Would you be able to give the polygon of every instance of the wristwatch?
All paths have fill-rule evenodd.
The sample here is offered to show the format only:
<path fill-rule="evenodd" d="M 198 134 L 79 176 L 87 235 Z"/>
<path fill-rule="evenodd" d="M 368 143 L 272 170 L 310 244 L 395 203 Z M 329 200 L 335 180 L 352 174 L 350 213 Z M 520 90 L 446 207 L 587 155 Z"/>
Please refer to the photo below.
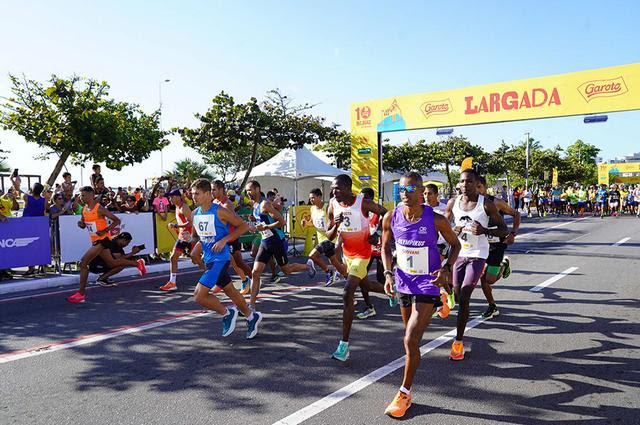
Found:
<path fill-rule="evenodd" d="M 391 270 L 385 270 L 383 274 L 384 274 L 385 278 L 387 276 L 393 277 L 394 276 L 394 272 Z"/>

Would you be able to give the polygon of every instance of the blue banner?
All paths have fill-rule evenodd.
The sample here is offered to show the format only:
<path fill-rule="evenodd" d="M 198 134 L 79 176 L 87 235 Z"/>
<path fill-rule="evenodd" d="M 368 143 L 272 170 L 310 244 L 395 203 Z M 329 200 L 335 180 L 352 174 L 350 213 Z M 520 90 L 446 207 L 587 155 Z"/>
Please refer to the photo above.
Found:
<path fill-rule="evenodd" d="M 16 267 L 42 265 L 51 263 L 51 247 L 49 217 L 25 217 L 23 218 L 13 218 L 9 219 L 5 222 L 0 222 L 0 269 L 6 269 Z"/>

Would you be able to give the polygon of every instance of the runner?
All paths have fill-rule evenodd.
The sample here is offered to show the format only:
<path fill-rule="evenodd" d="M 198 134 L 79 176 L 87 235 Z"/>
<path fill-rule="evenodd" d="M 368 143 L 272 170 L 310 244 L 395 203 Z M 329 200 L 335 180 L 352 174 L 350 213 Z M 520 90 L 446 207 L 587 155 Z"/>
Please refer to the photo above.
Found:
<path fill-rule="evenodd" d="M 285 233 L 282 229 L 285 225 L 285 220 L 279 211 L 273 206 L 271 202 L 261 197 L 261 188 L 259 182 L 254 180 L 247 183 L 246 188 L 247 193 L 252 202 L 253 210 L 253 216 L 257 224 L 251 231 L 261 233 L 262 239 L 257 253 L 252 272 L 251 298 L 250 299 L 251 306 L 255 311 L 255 306 L 260 289 L 261 283 L 261 275 L 267 263 L 273 258 L 286 275 L 297 272 L 308 271 L 309 275 L 313 274 L 312 270 L 308 265 L 304 264 L 289 263 L 284 244 Z"/>
<path fill-rule="evenodd" d="M 201 256 L 201 250 L 194 250 L 197 243 L 193 236 L 193 231 L 191 219 L 192 210 L 184 201 L 180 189 L 176 189 L 167 194 L 170 201 L 175 207 L 175 211 L 176 223 L 169 223 L 168 227 L 175 230 L 179 236 L 172 250 L 170 261 L 170 277 L 168 282 L 158 289 L 166 292 L 178 290 L 176 282 L 178 269 L 178 260 L 183 253 L 189 256 L 192 260 L 201 270 L 205 270 L 205 265 Z"/>
<path fill-rule="evenodd" d="M 608 213 L 608 202 L 609 194 L 606 188 L 606 185 L 602 184 L 598 190 L 596 198 L 597 200 L 601 219 L 603 219 L 604 215 Z"/>
<path fill-rule="evenodd" d="M 230 243 L 231 259 L 231 264 L 235 271 L 241 279 L 242 288 L 240 292 L 244 295 L 249 293 L 251 286 L 251 280 L 249 277 L 251 274 L 251 270 L 244 261 L 242 257 L 242 248 L 239 239 L 237 239 Z M 235 208 L 227 195 L 225 186 L 223 182 L 219 180 L 215 180 L 212 189 L 213 190 L 214 202 L 223 206 L 235 214 Z M 229 229 L 232 231 L 233 227 Z M 220 292 L 215 290 L 214 290 L 214 292 Z"/>
<path fill-rule="evenodd" d="M 328 208 L 327 213 L 329 222 L 328 239 L 335 239 L 339 233 L 342 241 L 342 245 L 348 271 L 348 276 L 343 293 L 343 326 L 342 339 L 332 356 L 336 360 L 345 361 L 349 358 L 349 347 L 348 342 L 355 309 L 354 302 L 355 292 L 361 282 L 369 291 L 384 293 L 384 285 L 378 282 L 370 282 L 367 277 L 367 266 L 370 260 L 372 249 L 369 239 L 370 235 L 369 213 L 373 213 L 382 216 L 386 213 L 386 208 L 369 200 L 364 199 L 363 195 L 355 195 L 352 191 L 352 178 L 345 174 L 341 174 L 334 178 L 331 186 L 334 196 Z M 390 303 L 393 307 L 397 302 L 395 297 L 390 298 Z"/>
<path fill-rule="evenodd" d="M 119 267 L 136 267 L 142 277 L 146 272 L 144 260 L 140 259 L 136 261 L 130 260 L 123 257 L 114 259 L 110 251 L 111 231 L 120 225 L 120 219 L 97 202 L 94 189 L 90 186 L 86 186 L 81 189 L 81 199 L 85 205 L 82 210 L 82 215 L 80 221 L 76 224 L 82 229 L 87 229 L 92 245 L 85 253 L 80 262 L 80 285 L 78 291 L 65 299 L 71 303 L 84 303 L 86 299 L 86 288 L 89 272 L 89 265 L 96 257 L 100 256 L 110 270 Z M 108 224 L 107 219 L 111 220 L 111 224 Z"/>
<path fill-rule="evenodd" d="M 383 220 L 382 257 L 385 269 L 385 291 L 390 295 L 398 294 L 401 302 L 401 313 L 405 328 L 404 345 L 406 354 L 403 380 L 402 385 L 394 399 L 385 410 L 385 414 L 397 418 L 403 416 L 412 403 L 411 389 L 413 380 L 421 359 L 420 342 L 435 310 L 442 302 L 440 296 L 440 287 L 447 286 L 451 279 L 451 264 L 456 262 L 461 245 L 446 218 L 437 213 L 428 205 L 423 204 L 423 189 L 422 177 L 417 173 L 411 172 L 404 175 L 400 180 L 399 189 L 402 202 L 392 211 L 386 213 Z M 449 261 L 442 268 L 437 251 L 437 241 L 441 235 L 451 246 Z M 393 273 L 392 243 L 394 239 L 397 255 L 397 267 Z M 396 287 L 394 291 L 394 279 Z"/>
<path fill-rule="evenodd" d="M 552 200 L 553 210 L 556 215 L 556 217 L 559 217 L 563 212 L 563 205 L 561 197 L 563 192 L 561 188 L 557 185 L 556 187 L 552 189 L 551 194 Z"/>
<path fill-rule="evenodd" d="M 310 191 L 309 196 L 311 220 L 316 230 L 317 244 L 310 253 L 307 265 L 315 271 L 315 265 L 325 272 L 325 286 L 331 286 L 334 282 L 334 273 L 322 259 L 322 255 L 326 256 L 334 267 L 337 273 L 340 273 L 343 277 L 347 278 L 347 268 L 336 255 L 335 240 L 329 240 L 326 235 L 328 222 L 326 214 L 327 208 L 322 199 L 322 192 L 318 187 Z"/>
<path fill-rule="evenodd" d="M 109 277 L 113 276 L 121 272 L 126 266 L 119 266 L 111 269 L 99 255 L 89 263 L 89 269 L 91 273 L 100 274 L 96 281 L 97 284 L 104 287 L 108 287 L 117 286 L 117 283 L 109 280 Z M 109 242 L 109 250 L 114 259 L 125 258 L 130 260 L 137 254 L 145 248 L 144 245 L 138 246 L 134 246 L 129 254 L 125 254 L 124 248 L 127 247 L 132 240 L 131 234 L 127 232 L 124 232 L 119 234 Z"/>
<path fill-rule="evenodd" d="M 207 270 L 200 279 L 194 291 L 194 299 L 200 305 L 221 315 L 223 325 L 222 336 L 225 337 L 231 334 L 235 328 L 237 318 L 240 310 L 247 320 L 247 329 L 246 338 L 250 339 L 256 337 L 258 330 L 258 326 L 262 320 L 262 314 L 249 309 L 244 298 L 231 283 L 231 279 L 228 273 L 230 258 L 229 242 L 232 242 L 248 230 L 248 225 L 234 213 L 219 205 L 213 203 L 211 183 L 205 179 L 197 179 L 191 186 L 191 190 L 194 200 L 198 206 L 191 216 L 194 230 L 199 237 Z M 236 307 L 226 308 L 215 295 L 208 293 L 214 286 L 219 286 Z M 229 225 L 234 226 L 234 231 L 229 233 Z"/>
<path fill-rule="evenodd" d="M 479 194 L 477 189 L 479 176 L 472 168 L 463 171 L 460 177 L 460 183 L 461 195 L 450 200 L 447 207 L 446 214 L 448 221 L 455 219 L 455 230 L 462 246 L 460 254 L 455 264 L 453 272 L 453 283 L 456 296 L 456 301 L 459 305 L 457 321 L 457 334 L 452 346 L 450 360 L 462 360 L 464 356 L 463 335 L 469 315 L 469 304 L 471 295 L 482 274 L 489 252 L 488 236 L 504 237 L 508 235 L 507 227 L 493 202 L 485 202 L 485 197 Z M 497 229 L 487 229 L 490 219 Z"/>
<path fill-rule="evenodd" d="M 617 185 L 613 184 L 609 193 L 609 205 L 612 217 L 619 217 L 620 211 L 620 207 L 621 195 Z"/>
<path fill-rule="evenodd" d="M 508 246 L 514 243 L 521 221 L 521 215 L 506 202 L 493 196 L 487 194 L 487 188 L 485 176 L 479 176 L 478 192 L 482 195 L 489 201 L 493 202 L 502 217 L 506 214 L 513 217 L 513 223 L 511 231 L 506 238 L 499 238 L 488 235 L 489 247 L 489 254 L 486 261 L 486 266 L 482 275 L 481 280 L 482 289 L 489 305 L 487 309 L 481 316 L 486 319 L 495 317 L 499 315 L 499 311 L 492 293 L 492 285 L 501 278 L 508 278 L 511 272 L 510 259 L 504 255 Z M 495 229 L 498 227 L 489 219 L 488 229 Z"/>

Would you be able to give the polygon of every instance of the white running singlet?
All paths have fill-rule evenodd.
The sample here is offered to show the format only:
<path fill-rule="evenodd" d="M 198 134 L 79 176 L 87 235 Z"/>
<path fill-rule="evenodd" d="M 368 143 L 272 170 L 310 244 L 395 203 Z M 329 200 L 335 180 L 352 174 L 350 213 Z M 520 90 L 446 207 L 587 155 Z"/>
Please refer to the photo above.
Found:
<path fill-rule="evenodd" d="M 484 196 L 478 193 L 478 200 L 475 208 L 470 211 L 465 211 L 461 209 L 460 204 L 462 195 L 457 196 L 452 210 L 455 221 L 455 226 L 460 226 L 464 228 L 458 237 L 461 244 L 461 250 L 458 257 L 487 259 L 489 252 L 489 243 L 487 235 L 472 235 L 470 228 L 471 224 L 475 221 L 479 222 L 484 228 L 488 228 L 489 218 L 484 209 Z"/>

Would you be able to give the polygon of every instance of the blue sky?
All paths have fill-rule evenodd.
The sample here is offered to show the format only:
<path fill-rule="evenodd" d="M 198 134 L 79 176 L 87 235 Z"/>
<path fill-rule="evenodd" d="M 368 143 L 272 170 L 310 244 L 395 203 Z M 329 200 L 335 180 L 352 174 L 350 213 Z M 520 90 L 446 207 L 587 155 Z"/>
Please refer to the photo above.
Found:
<path fill-rule="evenodd" d="M 224 89 L 242 102 L 251 96 L 262 97 L 267 90 L 277 87 L 300 102 L 320 103 L 315 112 L 348 128 L 350 102 L 355 101 L 441 90 L 632 63 L 640 61 L 640 1 L 520 1 L 445 2 L 439 1 L 392 2 L 384 1 L 225 1 L 123 1 L 97 2 L 3 1 L 0 23 L 6 38 L 0 57 L 0 96 L 9 94 L 7 73 L 24 73 L 30 78 L 45 80 L 52 72 L 64 77 L 75 74 L 109 81 L 113 97 L 137 103 L 150 112 L 158 106 L 158 82 L 168 77 L 172 81 L 163 85 L 163 127 L 195 125 L 193 113 L 206 111 L 212 97 Z M 640 151 L 640 111 L 611 114 L 606 124 L 584 126 L 580 117 L 465 127 L 455 130 L 491 150 L 503 139 L 510 144 L 523 139 L 526 130 L 548 147 L 558 144 L 565 146 L 579 138 L 599 146 L 605 159 Z M 0 146 L 11 151 L 8 162 L 26 172 L 48 174 L 53 164 L 30 161 L 38 149 L 24 144 L 16 134 L 0 131 Z M 144 178 L 159 175 L 160 156 L 156 153 L 140 166 L 127 168 L 125 172 L 104 172 L 108 185 L 141 184 Z M 177 140 L 165 151 L 165 169 L 171 161 L 195 155 Z M 393 134 L 393 141 L 435 138 L 432 131 Z M 77 167 L 70 167 L 73 174 L 79 175 Z"/>

